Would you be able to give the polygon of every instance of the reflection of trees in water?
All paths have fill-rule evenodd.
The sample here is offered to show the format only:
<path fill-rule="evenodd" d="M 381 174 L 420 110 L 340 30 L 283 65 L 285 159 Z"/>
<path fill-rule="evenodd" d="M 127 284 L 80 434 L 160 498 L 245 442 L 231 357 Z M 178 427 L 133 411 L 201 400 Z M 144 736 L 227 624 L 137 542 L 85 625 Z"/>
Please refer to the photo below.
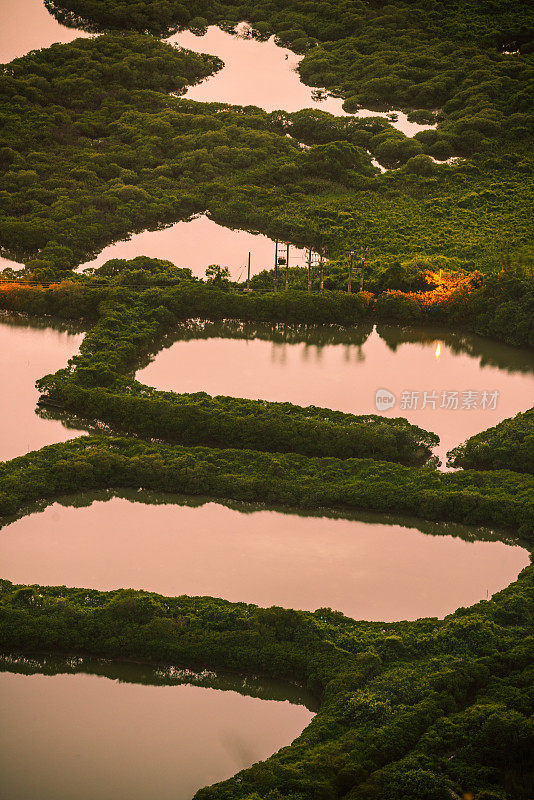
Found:
<path fill-rule="evenodd" d="M 514 347 L 472 334 L 452 331 L 440 328 L 425 328 L 402 326 L 397 326 L 378 324 L 376 328 L 378 335 L 394 353 L 402 344 L 420 344 L 434 347 L 438 340 L 455 354 L 464 354 L 478 359 L 481 367 L 489 366 L 496 367 L 510 373 L 519 372 L 534 372 L 534 356 L 531 351 Z"/>
<path fill-rule="evenodd" d="M 373 323 L 367 322 L 352 326 L 326 325 L 312 325 L 285 323 L 259 323 L 230 319 L 215 321 L 197 319 L 185 321 L 174 327 L 173 330 L 159 339 L 149 353 L 139 358 L 135 366 L 135 371 L 145 368 L 162 350 L 170 347 L 180 341 L 189 341 L 201 339 L 224 339 L 269 341 L 276 345 L 291 344 L 303 344 L 319 348 L 329 345 L 341 344 L 362 347 L 373 330 Z"/>
<path fill-rule="evenodd" d="M 72 29 L 75 29 L 90 33 L 103 33 L 107 31 L 106 27 L 95 22 L 91 22 L 87 19 L 72 11 L 57 7 L 52 0 L 44 0 L 44 5 L 48 12 L 56 19 L 59 24 Z"/>
<path fill-rule="evenodd" d="M 0 324 L 7 327 L 20 328 L 25 328 L 35 330 L 42 330 L 49 329 L 58 332 L 73 334 L 85 333 L 88 327 L 87 323 L 63 320 L 51 317 L 36 317 L 19 314 L 13 312 L 0 310 Z"/>
<path fill-rule="evenodd" d="M 221 691 L 233 691 L 245 696 L 267 700 L 287 702 L 305 707 L 312 711 L 317 711 L 318 702 L 305 690 L 295 685 L 271 679 L 260 678 L 256 676 L 246 677 L 237 674 L 219 673 L 208 670 L 198 672 L 169 665 L 155 667 L 145 664 L 127 661 L 117 662 L 103 659 L 74 656 L 44 656 L 0 655 L 0 672 L 6 672 L 29 675 L 38 674 L 50 676 L 80 674 L 104 677 L 116 681 L 154 686 L 164 686 L 191 685 Z"/>
<path fill-rule="evenodd" d="M 141 490 L 126 489 L 122 490 L 110 489 L 91 492 L 77 493 L 30 504 L 17 514 L 4 517 L 0 523 L 0 529 L 28 515 L 44 512 L 49 505 L 55 504 L 72 508 L 88 508 L 95 502 L 104 502 L 117 498 L 124 499 L 130 502 L 156 506 L 175 505 L 190 508 L 199 508 L 207 504 L 214 504 L 244 514 L 252 514 L 263 511 L 271 511 L 290 516 L 321 519 L 339 519 L 371 524 L 394 525 L 417 530 L 430 536 L 452 536 L 469 542 L 482 541 L 497 541 L 512 545 L 526 546 L 514 532 L 480 526 L 469 526 L 452 522 L 435 522 L 414 517 L 368 512 L 358 512 L 324 508 L 312 509 L 293 508 L 284 506 L 241 502 L 200 495 L 196 496 Z"/>
<path fill-rule="evenodd" d="M 103 434 L 110 433 L 117 430 L 103 422 L 98 420 L 84 418 L 51 406 L 47 407 L 35 407 L 35 413 L 39 418 L 44 420 L 60 422 L 65 429 L 83 431 L 89 434 Z M 126 432 L 120 435 L 124 436 L 130 435 Z"/>
<path fill-rule="evenodd" d="M 151 354 L 138 363 L 137 369 L 144 367 L 157 355 L 161 348 L 170 348 L 175 342 L 215 338 L 271 341 L 275 344 L 306 344 L 317 348 L 339 344 L 350 346 L 363 347 L 373 330 L 373 322 L 366 322 L 352 326 L 326 325 L 311 325 L 284 323 L 258 323 L 235 320 L 208 321 L 197 319 L 184 322 L 177 326 L 161 340 Z M 455 355 L 466 355 L 478 359 L 481 367 L 492 366 L 510 372 L 534 372 L 534 356 L 530 351 L 501 344 L 480 336 L 437 328 L 425 328 L 377 324 L 376 331 L 389 349 L 395 352 L 402 344 L 422 344 L 433 348 L 438 340 Z M 358 360 L 365 360 L 365 350 L 358 351 Z M 345 357 L 350 359 L 350 350 L 346 350 Z"/>
<path fill-rule="evenodd" d="M 181 340 L 218 338 L 257 339 L 279 343 L 302 343 L 319 346 L 324 346 L 334 344 L 348 344 L 363 345 L 374 328 L 370 322 L 352 326 L 328 325 L 313 325 L 282 323 L 263 323 L 247 322 L 229 319 L 220 321 L 190 320 L 176 327 L 169 335 L 173 342 Z"/>

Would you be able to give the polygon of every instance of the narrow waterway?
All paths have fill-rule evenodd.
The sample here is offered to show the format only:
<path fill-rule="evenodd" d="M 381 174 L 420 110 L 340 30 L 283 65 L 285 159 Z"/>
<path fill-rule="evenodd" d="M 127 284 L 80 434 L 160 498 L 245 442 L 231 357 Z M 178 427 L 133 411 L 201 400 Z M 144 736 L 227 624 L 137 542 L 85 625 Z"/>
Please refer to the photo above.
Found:
<path fill-rule="evenodd" d="M 507 586 L 529 562 L 527 549 L 496 540 L 496 533 L 453 525 L 425 523 L 366 515 L 362 518 L 306 514 L 237 505 L 230 507 L 216 502 L 142 493 L 125 493 L 122 497 L 78 495 L 12 522 L 0 531 L 1 576 L 15 583 L 74 586 L 108 590 L 124 587 L 153 591 L 165 595 L 213 596 L 265 606 L 278 605 L 312 611 L 327 606 L 357 619 L 389 622 L 431 616 L 443 617 L 460 606 L 469 606 Z"/>
<path fill-rule="evenodd" d="M 283 47 L 277 45 L 273 36 L 266 41 L 261 41 L 251 36 L 248 25 L 241 24 L 234 35 L 214 26 L 208 27 L 205 34 L 198 35 L 188 31 L 183 31 L 168 38 L 168 42 L 190 50 L 217 55 L 226 64 L 221 71 L 188 90 L 185 97 L 201 102 L 221 102 L 244 106 L 257 106 L 267 111 L 280 110 L 291 112 L 307 108 L 314 108 L 339 116 L 351 116 L 360 117 L 379 116 L 388 119 L 392 125 L 410 137 L 419 131 L 435 127 L 434 125 L 423 125 L 408 121 L 406 114 L 398 110 L 383 112 L 361 109 L 355 114 L 348 115 L 343 109 L 343 99 L 331 96 L 323 90 L 307 86 L 301 82 L 297 69 L 302 57 Z"/>
<path fill-rule="evenodd" d="M 291 329 L 239 326 L 232 322 L 198 328 L 194 339 L 185 327 L 180 335 L 189 337 L 177 341 L 158 353 L 150 364 L 137 372 L 137 380 L 160 389 L 181 392 L 205 391 L 210 394 L 279 401 L 289 401 L 302 406 L 315 405 L 357 414 L 382 413 L 391 417 L 400 416 L 440 436 L 441 442 L 436 452 L 444 463 L 447 451 L 471 436 L 531 407 L 534 393 L 534 358 L 531 353 L 474 336 L 461 336 L 439 331 L 381 326 L 368 335 L 368 328 L 356 328 L 348 329 L 339 332 L 338 343 L 328 329 L 312 328 L 296 337 Z M 376 411 L 376 391 L 384 388 L 394 395 L 394 405 L 385 411 Z"/>
<path fill-rule="evenodd" d="M 39 393 L 35 386 L 36 381 L 46 375 L 66 366 L 68 360 L 77 353 L 84 334 L 72 327 L 58 323 L 31 321 L 18 316 L 0 313 L 0 374 L 2 385 L 0 396 L 0 461 L 4 461 L 55 442 L 64 441 L 77 435 L 57 420 L 39 418 L 35 412 Z"/>
<path fill-rule="evenodd" d="M 169 37 L 166 41 L 180 47 L 217 56 L 223 60 L 225 65 L 221 71 L 187 92 L 186 97 L 201 102 L 221 102 L 243 106 L 254 105 L 268 111 L 280 109 L 291 112 L 306 108 L 316 108 L 337 115 L 346 115 L 342 107 L 343 100 L 329 95 L 320 89 L 305 86 L 300 80 L 297 68 L 302 57 L 285 48 L 276 45 L 274 37 L 261 41 L 251 36 L 247 25 L 243 23 L 234 35 L 211 25 L 202 36 L 186 30 Z M 41 0 L 20 0 L 16 3 L 6 0 L 0 0 L 2 19 L 0 30 L 0 63 L 6 63 L 33 50 L 48 47 L 55 43 L 67 43 L 77 38 L 91 36 L 87 32 L 62 25 L 49 13 Z M 362 109 L 355 115 L 360 117 L 379 116 L 391 119 L 392 124 L 408 136 L 412 136 L 417 132 L 434 126 L 409 122 L 405 113 L 400 111 L 378 112 Z"/>
<path fill-rule="evenodd" d="M 50 668 L 51 658 L 33 667 L 32 674 L 23 674 L 20 663 L 0 673 L 0 701 L 3 709 L 0 731 L 1 800 L 109 800 L 115 798 L 173 800 L 189 800 L 199 788 L 224 779 L 270 755 L 296 738 L 310 721 L 314 713 L 303 705 L 312 700 L 297 689 L 275 682 L 211 677 L 191 675 L 189 679 L 212 683 L 208 686 L 179 684 L 173 676 L 142 666 L 90 662 L 73 667 L 69 663 Z"/>

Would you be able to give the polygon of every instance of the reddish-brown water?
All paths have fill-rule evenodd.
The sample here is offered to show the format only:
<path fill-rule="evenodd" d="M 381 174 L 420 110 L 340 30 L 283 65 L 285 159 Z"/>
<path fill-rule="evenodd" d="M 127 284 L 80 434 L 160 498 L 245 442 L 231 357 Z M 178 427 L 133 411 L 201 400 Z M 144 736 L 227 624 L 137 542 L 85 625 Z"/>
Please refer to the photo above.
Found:
<path fill-rule="evenodd" d="M 22 318 L 0 313 L 0 376 L 2 383 L 0 398 L 0 461 L 4 461 L 49 444 L 70 439 L 76 434 L 64 427 L 59 420 L 41 419 L 35 413 L 39 393 L 34 384 L 38 379 L 65 366 L 67 362 L 78 350 L 84 335 L 47 323 L 30 322 Z"/>
<path fill-rule="evenodd" d="M 275 605 L 311 610 L 329 606 L 357 619 L 392 621 L 430 616 L 442 617 L 459 607 L 471 605 L 509 584 L 528 563 L 527 550 L 497 541 L 476 541 L 477 533 L 454 526 L 426 525 L 424 534 L 412 522 L 388 524 L 374 516 L 365 520 L 307 516 L 270 510 L 233 509 L 210 501 L 198 507 L 172 504 L 172 497 L 157 498 L 158 504 L 131 503 L 131 497 L 96 501 L 87 507 L 65 507 L 57 503 L 40 512 L 15 521 L 0 531 L 1 576 L 15 583 L 80 586 L 106 590 L 124 587 L 143 589 L 167 595 L 209 595 L 266 606 Z M 77 506 L 84 502 L 83 496 L 72 499 Z M 474 537 L 474 541 L 463 540 L 460 535 Z"/>
<path fill-rule="evenodd" d="M 205 391 L 210 394 L 292 402 L 302 406 L 315 405 L 357 414 L 377 413 L 375 397 L 377 389 L 389 389 L 396 397 L 395 405 L 384 413 L 390 416 L 400 416 L 440 436 L 441 444 L 435 451 L 443 461 L 448 450 L 471 436 L 531 407 L 534 395 L 533 358 L 531 353 L 472 336 L 454 336 L 436 331 L 406 331 L 396 328 L 381 327 L 382 338 L 376 330 L 361 344 L 317 344 L 320 329 L 310 331 L 307 341 L 291 342 L 254 338 L 228 338 L 233 327 L 222 324 L 210 327 L 210 337 L 178 341 L 159 353 L 149 365 L 137 373 L 137 380 L 160 389 L 182 392 Z M 443 392 L 458 392 L 458 409 L 442 407 Z M 484 406 L 483 392 L 498 392 L 495 408 Z M 401 397 L 404 391 L 416 393 L 417 407 L 408 407 Z M 361 331 L 354 328 L 354 341 L 361 341 Z M 434 393 L 437 399 L 429 400 L 430 393 Z"/>
<path fill-rule="evenodd" d="M 113 797 L 134 800 L 188 800 L 203 786 L 227 778 L 289 744 L 311 720 L 312 712 L 298 703 L 307 701 L 294 690 L 278 685 L 273 692 L 268 681 L 257 684 L 259 695 L 279 697 L 278 702 L 239 694 L 243 681 L 228 679 L 225 691 L 190 685 L 146 685 L 158 678 L 146 668 L 129 665 L 108 668 L 100 666 L 97 674 L 80 673 L 55 675 L 0 672 L 0 696 L 2 723 L 0 727 L 0 796 L 5 800 L 107 800 Z"/>

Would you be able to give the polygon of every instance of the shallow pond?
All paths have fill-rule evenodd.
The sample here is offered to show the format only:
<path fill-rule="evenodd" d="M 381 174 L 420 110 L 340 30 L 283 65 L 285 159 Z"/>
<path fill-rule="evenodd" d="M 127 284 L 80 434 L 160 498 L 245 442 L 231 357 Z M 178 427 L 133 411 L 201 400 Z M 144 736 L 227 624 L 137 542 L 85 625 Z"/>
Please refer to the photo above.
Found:
<path fill-rule="evenodd" d="M 211 501 L 141 493 L 124 493 L 120 497 L 109 495 L 78 495 L 12 522 L 0 531 L 1 576 L 15 583 L 75 586 L 109 590 L 121 587 L 143 589 L 170 596 L 182 595 L 213 596 L 265 606 L 277 605 L 310 610 L 328 606 L 356 619 L 392 621 L 430 616 L 442 617 L 461 606 L 468 606 L 507 586 L 528 563 L 528 552 L 520 546 L 496 541 L 493 532 L 460 526 L 388 519 L 377 516 L 314 515 L 235 504 L 230 507 Z"/>
<path fill-rule="evenodd" d="M 2 776 L 1 800 L 108 800 L 112 797 L 142 800 L 155 796 L 160 800 L 190 800 L 197 789 L 227 777 L 259 760 L 263 760 L 296 738 L 311 720 L 313 712 L 299 703 L 311 703 L 311 698 L 291 687 L 268 681 L 245 681 L 237 677 L 209 681 L 215 687 L 175 684 L 150 668 L 132 664 L 114 665 L 89 661 L 77 668 L 69 665 L 52 667 L 48 658 L 45 666 L 32 667 L 50 674 L 22 674 L 20 664 L 2 666 L 13 671 L 0 672 L 2 723 L 0 727 L 0 772 Z"/>
<path fill-rule="evenodd" d="M 226 395 L 274 401 L 289 401 L 302 406 L 315 405 L 357 414 L 377 413 L 375 394 L 378 389 L 387 389 L 396 396 L 394 407 L 382 413 L 392 417 L 400 416 L 440 436 L 441 444 L 435 451 L 443 461 L 448 450 L 471 436 L 531 407 L 534 390 L 534 358 L 531 353 L 474 336 L 462 336 L 438 331 L 381 326 L 369 333 L 370 328 L 337 329 L 319 328 L 297 331 L 289 328 L 249 327 L 233 323 L 222 323 L 183 329 L 181 335 L 189 337 L 175 342 L 157 354 L 152 362 L 137 373 L 137 380 L 160 389 L 182 392 L 205 391 L 212 395 Z M 444 393 L 457 392 L 458 408 L 442 407 Z"/>
<path fill-rule="evenodd" d="M 202 102 L 221 102 L 244 106 L 255 105 L 267 111 L 280 110 L 291 112 L 312 107 L 339 116 L 348 116 L 342 107 L 343 100 L 303 84 L 296 69 L 302 57 L 283 47 L 277 46 L 273 37 L 265 41 L 260 41 L 247 34 L 248 26 L 240 25 L 237 35 L 226 32 L 215 26 L 210 26 L 204 35 L 199 36 L 189 31 L 183 31 L 170 37 L 167 41 L 190 50 L 212 54 L 221 58 L 225 65 L 221 71 L 198 85 L 190 88 L 184 97 Z M 409 122 L 405 113 L 399 111 L 379 112 L 362 109 L 352 116 L 360 117 L 379 116 L 389 118 L 392 125 L 411 137 L 418 131 L 436 127 Z"/>
<path fill-rule="evenodd" d="M 47 10 L 41 0 L 0 0 L 0 63 L 6 63 L 14 59 L 25 55 L 30 51 L 47 47 L 55 43 L 67 43 L 81 37 L 90 37 L 88 33 L 61 25 Z"/>
<path fill-rule="evenodd" d="M 218 224 L 205 215 L 199 215 L 190 221 L 177 223 L 164 229 L 133 234 L 128 240 L 118 241 L 102 250 L 96 258 L 80 266 L 77 271 L 99 267 L 113 258 L 132 259 L 139 255 L 169 260 L 176 266 L 190 268 L 196 277 L 205 278 L 206 267 L 212 264 L 229 267 L 232 280 L 246 280 L 247 272 L 248 253 L 251 252 L 251 275 L 273 268 L 275 257 L 275 242 L 263 235 L 225 227 Z M 306 256 L 305 251 L 290 246 L 290 266 L 304 266 Z M 280 256 L 286 257 L 286 245 L 280 245 Z"/>
<path fill-rule="evenodd" d="M 51 322 L 30 321 L 19 317 L 0 313 L 0 373 L 2 388 L 0 396 L 0 461 L 4 461 L 55 442 L 64 441 L 76 435 L 59 421 L 52 419 L 40 419 L 35 413 L 39 393 L 34 384 L 38 379 L 65 366 L 70 358 L 77 353 L 84 334 L 66 325 L 55 325 Z"/>

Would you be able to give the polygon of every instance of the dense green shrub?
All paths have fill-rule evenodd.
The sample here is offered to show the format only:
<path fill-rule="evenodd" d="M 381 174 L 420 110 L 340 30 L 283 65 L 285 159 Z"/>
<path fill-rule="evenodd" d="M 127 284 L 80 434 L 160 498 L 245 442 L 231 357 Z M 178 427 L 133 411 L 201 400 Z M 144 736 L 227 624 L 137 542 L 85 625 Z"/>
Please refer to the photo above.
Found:
<path fill-rule="evenodd" d="M 520 472 L 534 474 L 534 408 L 526 412 L 517 414 L 514 418 L 504 420 L 496 426 L 471 437 L 465 442 L 447 453 L 449 466 L 480 469 L 510 469 Z"/>
<path fill-rule="evenodd" d="M 293 453 L 271 453 L 249 450 L 194 448 L 146 441 L 130 437 L 85 436 L 63 444 L 52 445 L 0 465 L 0 515 L 12 514 L 31 502 L 70 492 L 104 488 L 142 488 L 196 495 L 200 494 L 237 500 L 285 504 L 301 508 L 323 506 L 413 515 L 426 519 L 519 528 L 524 538 L 534 541 L 534 484 L 531 476 L 510 471 L 487 472 L 463 471 L 446 474 L 430 468 L 405 467 L 397 463 L 367 459 L 312 458 Z"/>
<path fill-rule="evenodd" d="M 244 20 L 249 21 L 262 37 L 273 30 L 279 43 L 305 55 L 299 66 L 300 77 L 309 85 L 328 88 L 346 97 L 346 110 L 355 110 L 361 106 L 378 110 L 390 108 L 417 109 L 417 119 L 432 120 L 433 114 L 424 116 L 424 109 L 439 109 L 439 127 L 435 141 L 449 141 L 457 151 L 470 154 L 481 149 L 493 149 L 496 140 L 517 140 L 532 133 L 532 119 L 529 115 L 531 43 L 533 19 L 532 11 L 517 0 L 505 4 L 457 3 L 432 0 L 396 0 L 385 5 L 342 2 L 334 0 L 314 4 L 308 2 L 259 4 L 244 0 L 236 5 L 210 0 L 195 0 L 187 6 L 149 0 L 136 4 L 136 15 L 129 14 L 121 0 L 48 0 L 47 6 L 63 22 L 81 27 L 87 24 L 102 28 L 131 28 L 161 36 L 183 27 L 201 30 L 213 23 L 229 28 Z M 502 54 L 510 46 L 520 52 L 513 56 Z"/>
<path fill-rule="evenodd" d="M 491 599 L 448 616 L 445 620 L 425 619 L 414 622 L 386 623 L 358 622 L 324 608 L 312 613 L 274 607 L 268 609 L 206 597 L 169 597 L 122 589 L 111 592 L 61 587 L 22 587 L 0 580 L 0 650 L 11 653 L 67 653 L 150 662 L 160 667 L 167 665 L 238 672 L 247 676 L 262 675 L 282 678 L 310 689 L 321 703 L 319 711 L 303 734 L 289 747 L 222 783 L 197 791 L 196 800 L 247 800 L 270 797 L 298 800 L 343 796 L 365 799 L 397 800 L 401 789 L 406 800 L 432 800 L 453 795 L 526 800 L 530 797 L 530 757 L 533 743 L 532 700 L 529 694 L 529 653 L 525 646 L 532 612 L 533 567 L 524 570 L 518 581 Z M 1 662 L 0 668 L 53 673 L 62 667 L 17 658 Z M 511 606 L 522 610 L 511 619 L 505 615 Z M 166 668 L 159 669 L 164 684 Z M 72 671 L 72 659 L 63 670 Z"/>
<path fill-rule="evenodd" d="M 528 219 L 530 155 L 520 136 L 511 145 L 499 137 L 491 142 L 491 152 L 475 153 L 469 161 L 432 168 L 421 152 L 437 156 L 455 139 L 452 134 L 424 130 L 416 139 L 407 138 L 381 118 L 336 118 L 323 112 L 306 110 L 293 114 L 194 102 L 173 96 L 222 66 L 217 59 L 178 50 L 149 37 L 133 33 L 80 40 L 26 55 L 6 66 L 0 78 L 1 114 L 0 245 L 26 262 L 29 270 L 42 280 L 55 280 L 111 242 L 146 228 L 155 229 L 207 210 L 219 224 L 253 230 L 302 246 L 328 247 L 330 257 L 342 257 L 364 240 L 375 254 L 408 260 L 417 254 L 453 256 L 487 271 L 522 250 L 529 234 Z M 406 166 L 382 174 L 372 165 L 370 153 L 390 167 Z M 510 58 L 495 56 L 503 68 L 510 68 Z M 464 131 L 458 141 L 465 144 L 470 136 Z"/>
<path fill-rule="evenodd" d="M 165 278 L 169 274 L 166 262 L 144 260 L 144 266 L 152 266 L 153 272 L 138 270 L 116 273 L 114 279 L 126 281 L 108 290 L 108 300 L 99 306 L 100 317 L 82 342 L 80 353 L 71 360 L 69 367 L 38 381 L 39 388 L 70 411 L 86 418 L 107 423 L 117 430 L 174 442 L 342 457 L 371 457 L 418 465 L 431 457 L 431 448 L 440 442 L 437 436 L 399 419 L 392 420 L 371 415 L 358 417 L 315 407 L 303 408 L 291 404 L 248 400 L 229 397 L 211 397 L 205 393 L 183 394 L 156 391 L 133 380 L 131 372 L 182 318 L 208 315 L 216 318 L 233 305 L 234 312 L 261 316 L 262 308 L 282 319 L 323 317 L 343 319 L 365 314 L 367 299 L 363 296 L 323 295 L 317 299 L 301 293 L 257 297 L 227 293 L 193 283 L 185 270 L 176 271 L 175 277 L 183 282 L 175 288 L 150 288 L 150 279 L 160 267 Z M 19 287 L 4 291 L 7 308 L 21 307 Z M 83 294 L 84 284 L 72 286 L 74 313 L 87 305 L 77 299 L 76 292 Z M 101 275 L 111 276 L 118 264 L 111 262 L 91 280 L 97 285 Z M 128 275 L 148 287 L 145 291 L 128 287 Z M 44 295 L 54 304 L 55 290 L 49 289 Z M 32 308 L 34 290 L 29 289 Z"/>

